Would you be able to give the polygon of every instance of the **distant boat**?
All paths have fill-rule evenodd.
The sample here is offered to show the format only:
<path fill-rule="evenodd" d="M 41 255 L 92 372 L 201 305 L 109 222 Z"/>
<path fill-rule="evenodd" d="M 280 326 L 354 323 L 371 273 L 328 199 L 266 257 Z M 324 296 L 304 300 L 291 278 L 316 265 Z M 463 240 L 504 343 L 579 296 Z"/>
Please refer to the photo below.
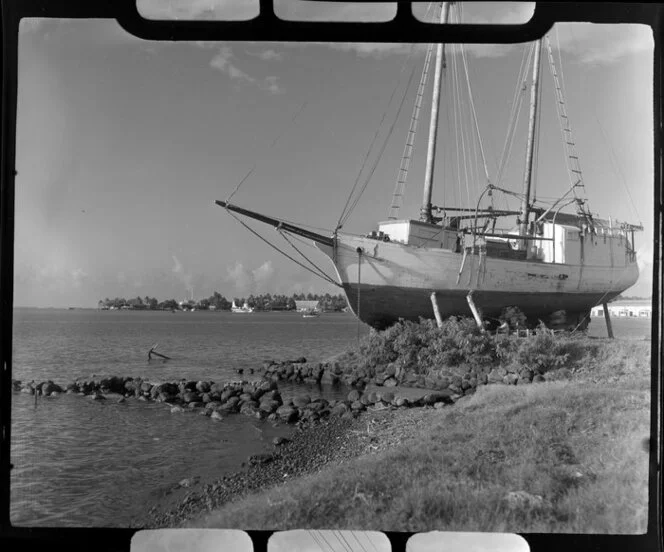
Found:
<path fill-rule="evenodd" d="M 251 307 L 247 304 L 246 300 L 242 307 L 238 307 L 235 302 L 234 300 L 232 304 L 231 311 L 233 313 L 253 313 L 255 309 Z"/>
<path fill-rule="evenodd" d="M 316 309 L 309 309 L 302 314 L 303 318 L 315 318 L 320 316 L 320 312 Z"/>

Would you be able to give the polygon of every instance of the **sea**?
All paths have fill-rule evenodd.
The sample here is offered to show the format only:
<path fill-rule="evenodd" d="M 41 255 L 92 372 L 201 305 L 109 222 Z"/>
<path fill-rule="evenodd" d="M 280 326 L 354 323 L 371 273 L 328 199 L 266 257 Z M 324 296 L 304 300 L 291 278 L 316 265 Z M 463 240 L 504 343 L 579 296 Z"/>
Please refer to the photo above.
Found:
<path fill-rule="evenodd" d="M 84 396 L 63 394 L 56 397 L 35 397 L 22 393 L 13 393 L 11 437 L 11 521 L 14 526 L 83 527 L 137 527 L 145 519 L 147 510 L 175 492 L 240 469 L 250 455 L 268 451 L 275 436 L 288 436 L 294 429 L 240 415 L 230 416 L 218 423 L 196 412 L 171 415 L 169 406 L 164 403 L 93 401 Z M 265 361 L 304 358 L 309 362 L 319 362 L 350 347 L 370 331 L 349 313 L 325 313 L 316 318 L 303 318 L 299 313 L 285 312 L 234 314 L 226 312 L 114 311 L 16 308 L 13 316 L 13 379 L 38 382 L 49 379 L 63 386 L 79 378 L 109 375 L 142 377 L 151 381 L 204 380 L 219 382 L 259 379 L 259 372 L 249 375 Z M 285 400 L 300 394 L 331 399 L 344 397 L 349 391 L 341 385 L 279 385 Z M 649 339 L 650 319 L 613 319 L 614 335 L 619 339 Z M 588 334 L 605 338 L 606 330 L 603 319 L 593 319 Z M 170 360 L 148 360 L 147 353 L 154 346 Z"/>

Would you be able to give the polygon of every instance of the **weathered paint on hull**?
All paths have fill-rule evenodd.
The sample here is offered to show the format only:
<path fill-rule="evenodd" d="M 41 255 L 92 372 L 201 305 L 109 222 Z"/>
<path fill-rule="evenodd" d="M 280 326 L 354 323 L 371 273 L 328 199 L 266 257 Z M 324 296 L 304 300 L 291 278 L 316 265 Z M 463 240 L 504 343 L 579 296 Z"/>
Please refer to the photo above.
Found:
<path fill-rule="evenodd" d="M 556 311 L 565 310 L 571 318 L 579 314 L 584 315 L 600 302 L 610 300 L 635 283 L 638 277 L 638 266 L 624 257 L 622 264 L 612 257 L 606 266 L 590 266 L 482 257 L 476 254 L 464 256 L 449 250 L 408 246 L 392 242 L 381 242 L 360 236 L 338 236 L 336 248 L 319 246 L 333 260 L 337 275 L 344 288 L 351 308 L 357 317 L 357 289 L 360 289 L 359 319 L 377 328 L 382 328 L 402 318 L 410 320 L 434 317 L 430 296 L 435 291 L 442 316 L 459 315 L 472 315 L 465 296 L 472 290 L 475 303 L 485 317 L 496 318 L 504 307 L 517 306 L 530 318 L 543 320 Z"/>
<path fill-rule="evenodd" d="M 527 317 L 549 322 L 548 317 L 558 311 L 566 311 L 569 322 L 574 325 L 579 315 L 584 316 L 601 300 L 611 300 L 617 293 L 610 294 L 603 298 L 601 294 L 551 294 L 487 292 L 476 291 L 472 294 L 474 302 L 481 311 L 484 318 L 497 318 L 505 306 L 517 306 Z M 434 319 L 434 314 L 429 292 L 421 289 L 381 286 L 359 285 L 360 304 L 359 309 L 359 319 L 377 329 L 385 328 L 401 319 L 418 321 L 420 317 Z M 440 312 L 443 318 L 451 316 L 472 316 L 466 297 L 466 293 L 459 291 L 436 291 L 437 299 Z M 343 287 L 354 315 L 358 315 L 357 308 L 358 288 L 357 284 L 347 284 Z"/>

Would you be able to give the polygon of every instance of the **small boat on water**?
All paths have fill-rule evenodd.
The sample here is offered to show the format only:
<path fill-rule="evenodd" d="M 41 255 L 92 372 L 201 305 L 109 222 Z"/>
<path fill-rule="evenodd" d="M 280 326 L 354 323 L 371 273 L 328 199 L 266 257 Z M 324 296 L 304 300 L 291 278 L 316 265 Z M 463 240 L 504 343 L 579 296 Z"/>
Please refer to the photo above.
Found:
<path fill-rule="evenodd" d="M 232 313 L 252 313 L 254 312 L 254 308 L 249 306 L 245 300 L 245 302 L 242 307 L 238 307 L 233 299 L 231 310 Z"/>
<path fill-rule="evenodd" d="M 589 209 L 585 186 L 562 86 L 550 42 L 546 37 L 526 46 L 520 74 L 506 144 L 512 140 L 522 96 L 530 90 L 530 110 L 522 191 L 505 189 L 502 183 L 502 161 L 497 176 L 490 177 L 485 166 L 484 190 L 464 205 L 432 204 L 433 175 L 442 80 L 451 64 L 456 82 L 466 82 L 473 118 L 468 124 L 483 154 L 463 45 L 437 45 L 423 200 L 419 218 L 399 218 L 407 171 L 411 160 L 415 133 L 434 45 L 429 45 L 388 220 L 381 222 L 367 236 L 341 233 L 343 214 L 337 227 L 326 235 L 222 201 L 215 202 L 226 210 L 276 227 L 279 233 L 311 240 L 333 263 L 338 282 L 346 294 L 349 307 L 360 320 L 380 330 L 402 319 L 441 318 L 472 315 L 481 328 L 488 322 L 495 325 L 506 308 L 516 306 L 527 318 L 527 326 L 534 327 L 541 321 L 554 328 L 586 329 L 593 306 L 608 302 L 636 283 L 639 273 L 634 235 L 644 227 L 598 216 Z M 549 63 L 567 171 L 566 191 L 550 190 L 557 196 L 547 201 L 534 198 L 537 155 L 560 153 L 543 152 L 538 149 L 541 61 L 544 56 Z M 451 2 L 444 2 L 440 10 L 440 23 L 449 23 Z M 516 205 L 497 208 L 494 200 L 498 195 L 507 202 L 516 200 Z M 445 64 L 445 46 L 448 50 L 458 62 Z M 451 139 L 446 146 L 461 147 Z"/>

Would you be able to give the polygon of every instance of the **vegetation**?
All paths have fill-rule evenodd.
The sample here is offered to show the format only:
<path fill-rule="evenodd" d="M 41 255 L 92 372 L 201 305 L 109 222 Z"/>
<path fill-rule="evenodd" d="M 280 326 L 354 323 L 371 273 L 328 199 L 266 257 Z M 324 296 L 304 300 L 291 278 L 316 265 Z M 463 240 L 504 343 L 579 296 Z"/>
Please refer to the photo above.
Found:
<path fill-rule="evenodd" d="M 282 485 L 222 508 L 195 522 L 196 527 L 241 527 L 246 529 L 343 528 L 418 532 L 428 530 L 593 533 L 640 533 L 646 530 L 648 458 L 642 443 L 648 435 L 648 392 L 626 391 L 615 386 L 577 387 L 569 383 L 553 382 L 528 386 L 485 386 L 469 399 L 448 409 L 423 411 L 427 417 L 424 428 L 389 451 L 365 455 L 345 465 L 332 466 L 318 474 Z M 528 499 L 509 504 L 508 493 L 518 493 Z"/>
<path fill-rule="evenodd" d="M 478 371 L 517 364 L 522 369 L 541 375 L 553 370 L 574 368 L 588 353 L 584 334 L 556 334 L 542 326 L 529 339 L 520 339 L 501 334 L 481 333 L 472 319 L 453 317 L 443 322 L 441 329 L 432 320 L 422 320 L 417 323 L 402 320 L 382 332 L 373 331 L 360 342 L 359 347 L 339 356 L 334 360 L 356 372 L 373 377 L 391 364 L 398 381 L 404 381 L 409 374 L 431 377 L 448 376 L 465 371 L 469 365 Z M 512 312 L 508 315 L 517 320 L 519 315 Z"/>
<path fill-rule="evenodd" d="M 367 424 L 365 454 L 345 464 L 331 465 L 315 475 L 291 481 L 223 507 L 190 524 L 197 527 L 239 527 L 251 529 L 336 528 L 419 532 L 429 530 L 592 533 L 641 533 L 646 530 L 647 512 L 648 451 L 644 445 L 649 434 L 650 363 L 648 342 L 592 339 L 584 337 L 558 336 L 543 331 L 533 338 L 505 340 L 475 333 L 470 322 L 451 319 L 440 330 L 426 321 L 421 324 L 401 323 L 382 333 L 373 333 L 362 344 L 354 359 L 367 355 L 366 366 L 403 362 L 413 370 L 434 370 L 442 361 L 450 365 L 472 362 L 517 362 L 552 375 L 565 371 L 568 381 L 548 381 L 534 385 L 485 385 L 450 408 L 366 413 L 367 417 L 386 420 L 387 426 Z M 377 453 L 367 452 L 380 441 L 396 443 Z M 406 423 L 413 414 L 422 418 L 416 429 Z"/>
<path fill-rule="evenodd" d="M 233 300 L 239 307 L 245 303 L 259 311 L 283 310 L 295 310 L 297 301 L 303 300 L 318 301 L 323 311 L 339 312 L 345 309 L 347 305 L 345 295 L 315 294 L 295 294 L 291 296 L 266 294 L 256 295 L 251 295 L 247 297 L 236 297 L 230 300 L 215 291 L 212 296 L 196 301 L 177 302 L 174 298 L 161 302 L 156 298 L 147 296 L 128 299 L 117 297 L 113 299 L 106 298 L 98 302 L 98 308 L 105 308 L 143 310 L 189 310 L 194 308 L 198 310 L 230 310 Z"/>

